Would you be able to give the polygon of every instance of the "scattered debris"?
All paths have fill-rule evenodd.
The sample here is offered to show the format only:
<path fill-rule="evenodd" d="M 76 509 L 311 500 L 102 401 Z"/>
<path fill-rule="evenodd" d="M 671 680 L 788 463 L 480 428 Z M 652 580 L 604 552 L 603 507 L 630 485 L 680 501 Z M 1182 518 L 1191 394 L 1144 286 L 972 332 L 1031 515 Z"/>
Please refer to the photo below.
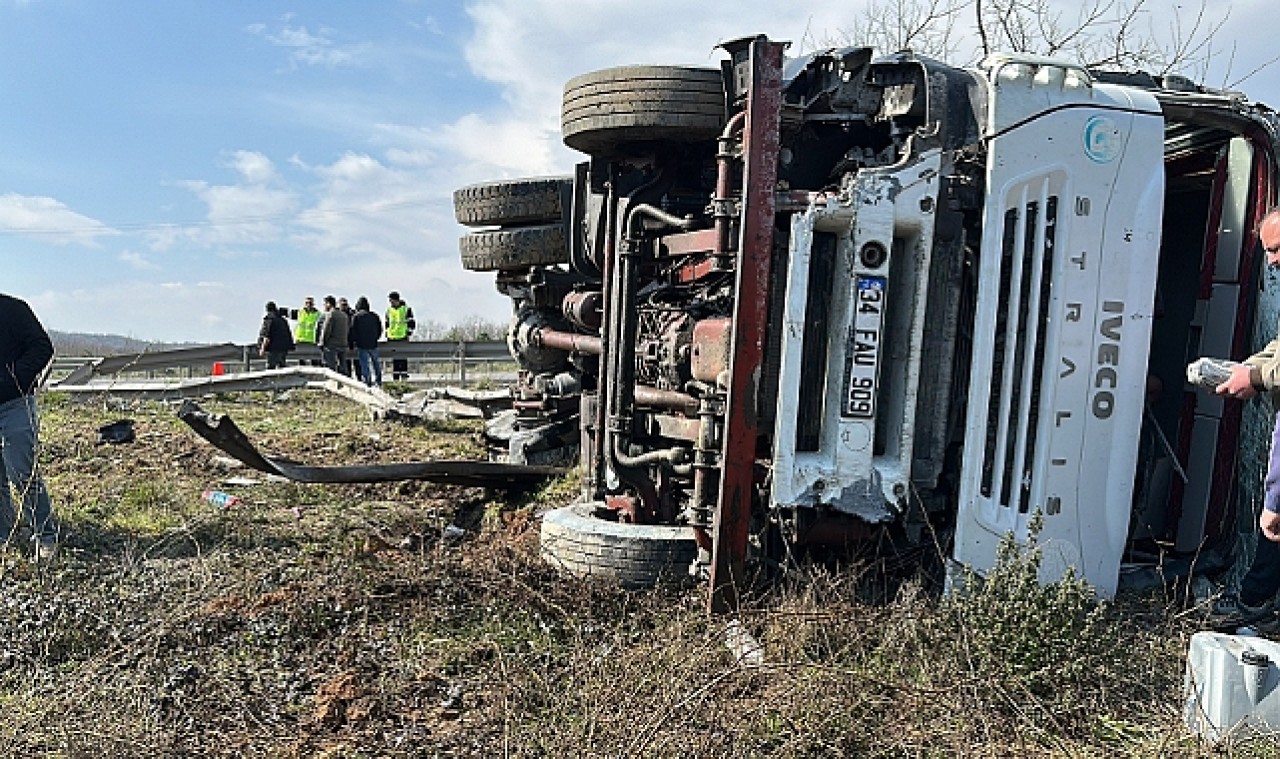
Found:
<path fill-rule="evenodd" d="M 230 470 L 243 468 L 244 464 L 236 459 L 226 456 L 215 455 L 210 458 L 210 465 L 215 468 L 225 470 Z"/>
<path fill-rule="evenodd" d="M 509 388 L 477 391 L 454 387 L 428 389 L 409 393 L 399 399 L 394 408 L 389 410 L 389 417 L 397 416 L 439 420 L 444 419 L 490 419 L 500 412 L 511 407 L 512 396 Z"/>
<path fill-rule="evenodd" d="M 97 444 L 120 444 L 132 442 L 137 438 L 134 429 L 134 423 L 132 419 L 121 419 L 98 428 Z"/>
<path fill-rule="evenodd" d="M 255 470 L 282 476 L 294 481 L 308 483 L 364 483 L 421 480 L 478 487 L 488 487 L 517 490 L 535 486 L 550 478 L 565 473 L 561 467 L 521 465 L 463 460 L 430 461 L 377 465 L 305 466 L 286 459 L 263 456 L 228 416 L 215 417 L 205 412 L 195 402 L 187 400 L 178 412 L 178 417 L 207 441 Z"/>
<path fill-rule="evenodd" d="M 220 491 L 206 490 L 202 494 L 202 499 L 210 503 L 219 509 L 225 510 L 239 504 L 242 500 L 237 496 Z"/>
<path fill-rule="evenodd" d="M 760 667 L 765 663 L 764 654 L 764 646 L 742 624 L 737 618 L 729 621 L 725 629 L 725 644 L 739 664 L 745 667 Z"/>
<path fill-rule="evenodd" d="M 236 476 L 223 479 L 222 484 L 226 486 L 237 487 L 251 487 L 261 484 L 261 481 L 250 477 Z"/>

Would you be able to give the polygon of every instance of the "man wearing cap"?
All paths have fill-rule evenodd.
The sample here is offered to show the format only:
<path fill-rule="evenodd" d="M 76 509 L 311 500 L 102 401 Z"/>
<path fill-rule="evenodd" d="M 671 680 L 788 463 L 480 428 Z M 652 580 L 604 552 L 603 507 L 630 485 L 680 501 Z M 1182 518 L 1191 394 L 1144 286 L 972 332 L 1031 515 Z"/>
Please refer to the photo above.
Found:
<path fill-rule="evenodd" d="M 400 298 L 400 294 L 396 291 L 391 291 L 388 297 L 390 303 L 385 315 L 386 340 L 391 343 L 408 341 L 415 328 L 415 321 L 412 309 Z M 392 364 L 392 378 L 396 380 L 408 380 L 408 358 L 394 356 Z"/>

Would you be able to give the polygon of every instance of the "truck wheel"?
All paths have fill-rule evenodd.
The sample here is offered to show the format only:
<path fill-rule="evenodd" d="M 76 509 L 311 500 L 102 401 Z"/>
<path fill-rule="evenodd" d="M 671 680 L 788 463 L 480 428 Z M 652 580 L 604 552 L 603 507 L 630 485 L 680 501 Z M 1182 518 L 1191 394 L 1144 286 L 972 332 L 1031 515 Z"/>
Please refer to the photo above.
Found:
<path fill-rule="evenodd" d="M 463 268 L 474 271 L 492 271 L 519 270 L 534 266 L 567 263 L 569 258 L 564 230 L 562 224 L 550 224 L 475 232 L 462 236 L 460 242 L 461 261 Z"/>
<path fill-rule="evenodd" d="M 687 527 L 625 524 L 594 517 L 593 512 L 597 505 L 579 503 L 553 510 L 543 516 L 540 538 L 540 553 L 545 561 L 576 576 L 603 578 L 631 588 L 652 587 L 661 582 L 677 583 L 690 581 L 688 569 L 697 556 L 697 546 L 691 529 Z"/>
<path fill-rule="evenodd" d="M 460 188 L 453 193 L 456 220 L 461 224 L 469 226 L 495 226 L 553 222 L 561 219 L 563 214 L 561 206 L 562 189 L 572 186 L 572 178 L 566 176 L 522 179 L 481 183 Z"/>
<path fill-rule="evenodd" d="M 629 143 L 660 141 L 694 142 L 712 139 L 719 135 L 725 122 L 725 95 L 721 72 L 715 69 L 656 66 L 623 66 L 590 73 L 573 78 L 565 86 L 562 104 L 562 139 L 567 146 L 592 155 L 609 153 Z"/>

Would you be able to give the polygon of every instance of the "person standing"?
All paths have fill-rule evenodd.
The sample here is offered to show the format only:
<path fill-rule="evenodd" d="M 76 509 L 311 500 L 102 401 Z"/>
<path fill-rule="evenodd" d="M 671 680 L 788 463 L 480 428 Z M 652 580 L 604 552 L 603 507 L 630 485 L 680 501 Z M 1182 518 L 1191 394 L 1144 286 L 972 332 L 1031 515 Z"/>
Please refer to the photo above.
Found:
<path fill-rule="evenodd" d="M 0 539 L 6 544 L 12 539 L 19 515 L 15 513 L 10 487 L 15 487 L 21 498 L 21 517 L 29 521 L 36 544 L 36 557 L 41 560 L 50 560 L 56 556 L 58 544 L 58 528 L 53 516 L 50 499 L 38 467 L 37 458 L 39 423 L 35 393 L 42 374 L 52 359 L 54 351 L 49 336 L 26 302 L 11 296 L 0 294 L 0 457 L 4 461 L 0 471 Z"/>
<path fill-rule="evenodd" d="M 361 379 L 369 386 L 382 386 L 382 372 L 378 347 L 378 342 L 383 333 L 382 320 L 370 311 L 370 303 L 366 297 L 361 296 L 356 303 L 355 315 L 351 325 L 351 340 L 357 351 Z"/>
<path fill-rule="evenodd" d="M 293 312 L 292 316 L 297 322 L 294 338 L 297 345 L 317 345 L 319 335 L 321 312 L 315 307 L 314 298 L 309 296 L 305 298 L 303 308 Z M 312 366 L 316 361 L 312 360 Z"/>
<path fill-rule="evenodd" d="M 349 323 L 347 315 L 337 308 L 336 298 L 330 294 L 324 297 L 324 316 L 319 339 L 324 366 L 334 371 L 345 374 L 345 358 L 348 341 Z"/>
<path fill-rule="evenodd" d="M 354 322 L 355 310 L 350 305 L 347 298 L 339 296 L 337 304 L 338 309 L 345 313 L 348 319 L 348 343 L 346 349 L 343 374 L 354 377 L 363 381 L 360 371 L 355 344 L 351 332 L 351 326 Z"/>
<path fill-rule="evenodd" d="M 390 303 L 385 316 L 386 337 L 388 342 L 397 342 L 408 341 L 415 328 L 415 321 L 412 309 L 400 298 L 400 294 L 396 291 L 391 291 L 388 297 Z M 394 357 L 392 367 L 392 378 L 398 380 L 408 380 L 408 358 Z"/>
<path fill-rule="evenodd" d="M 1214 614 L 1235 625 L 1254 625 L 1262 632 L 1280 631 L 1280 620 L 1275 616 L 1277 594 L 1280 590 L 1280 414 L 1274 420 L 1271 451 L 1264 486 L 1263 507 L 1258 520 L 1261 536 L 1257 543 L 1254 559 L 1241 581 L 1238 593 L 1225 594 L 1214 602 Z M 1215 389 L 1217 395 L 1246 401 L 1261 393 L 1269 393 L 1276 407 L 1280 409 L 1280 338 L 1272 340 L 1260 351 L 1234 367 L 1229 377 Z M 1280 208 L 1274 208 L 1265 215 L 1259 225 L 1258 234 L 1269 268 L 1280 268 Z"/>
<path fill-rule="evenodd" d="M 276 304 L 272 301 L 268 301 L 265 307 L 266 311 L 259 334 L 259 357 L 267 357 L 267 369 L 283 368 L 286 362 L 287 354 L 294 349 L 295 345 L 288 323 L 280 313 Z"/>

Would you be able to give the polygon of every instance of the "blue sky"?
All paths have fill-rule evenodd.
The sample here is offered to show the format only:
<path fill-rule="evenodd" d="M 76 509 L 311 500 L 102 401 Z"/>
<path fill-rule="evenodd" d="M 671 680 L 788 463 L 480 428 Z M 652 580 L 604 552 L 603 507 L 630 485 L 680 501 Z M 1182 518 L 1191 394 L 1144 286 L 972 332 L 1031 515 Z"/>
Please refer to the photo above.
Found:
<path fill-rule="evenodd" d="M 26 298 L 50 329 L 129 335 L 140 339 L 199 342 L 252 342 L 265 300 L 297 305 L 307 295 L 367 296 L 380 307 L 388 290 L 399 289 L 421 318 L 444 325 L 508 316 L 508 300 L 495 292 L 491 277 L 460 268 L 450 194 L 459 186 L 492 179 L 567 173 L 579 157 L 559 142 L 558 113 L 562 83 L 573 75 L 624 63 L 716 64 L 718 41 L 761 32 L 808 50 L 857 26 L 870 1 L 820 5 L 774 0 L 645 0 L 520 0 L 327 2 L 0 0 L 0 291 Z M 1238 45 L 1230 68 L 1236 77 L 1274 56 L 1274 12 L 1261 0 L 1233 3 L 1218 46 Z M 1254 98 L 1280 106 L 1280 69 L 1273 68 L 1241 85 Z M 1165 23 L 1179 3 L 1147 1 L 1153 25 Z"/>

